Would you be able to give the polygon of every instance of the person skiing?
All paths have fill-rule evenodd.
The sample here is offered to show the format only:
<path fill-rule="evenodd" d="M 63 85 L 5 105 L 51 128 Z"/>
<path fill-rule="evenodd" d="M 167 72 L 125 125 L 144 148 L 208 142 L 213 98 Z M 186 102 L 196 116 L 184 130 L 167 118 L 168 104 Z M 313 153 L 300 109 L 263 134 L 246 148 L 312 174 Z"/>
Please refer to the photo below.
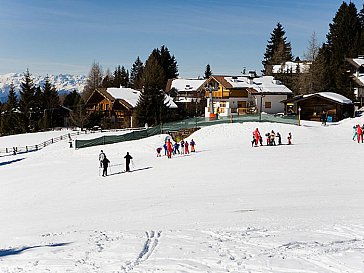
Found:
<path fill-rule="evenodd" d="M 130 172 L 130 162 L 133 158 L 129 153 L 128 151 L 127 153 L 124 157 L 126 161 L 126 172 Z"/>
<path fill-rule="evenodd" d="M 256 141 L 254 134 L 253 133 L 253 137 L 251 143 L 252 147 L 255 145 Z"/>
<path fill-rule="evenodd" d="M 183 140 L 182 139 L 180 143 L 181 149 L 181 154 L 184 154 L 184 149 L 185 141 Z"/>
<path fill-rule="evenodd" d="M 326 126 L 327 118 L 326 112 L 324 111 L 323 110 L 321 117 L 322 125 Z"/>
<path fill-rule="evenodd" d="M 166 144 L 167 148 L 167 152 L 168 158 L 171 158 L 173 149 L 172 147 L 172 143 L 171 143 L 170 139 L 168 139 Z"/>
<path fill-rule="evenodd" d="M 269 136 L 270 138 L 270 142 L 269 142 L 271 146 L 276 146 L 275 139 L 275 132 L 272 130 Z"/>
<path fill-rule="evenodd" d="M 157 157 L 161 157 L 161 152 L 162 148 L 160 147 L 159 146 L 156 150 L 157 154 Z"/>
<path fill-rule="evenodd" d="M 353 128 L 353 132 L 354 134 L 352 139 L 353 139 L 354 142 L 356 140 L 358 136 L 357 131 L 357 125 L 354 125 Z"/>
<path fill-rule="evenodd" d="M 180 154 L 179 147 L 179 143 L 177 142 L 175 142 L 174 145 L 173 149 L 174 147 L 174 155 L 178 153 L 179 154 Z"/>
<path fill-rule="evenodd" d="M 270 146 L 270 133 L 269 132 L 265 134 L 266 138 L 266 142 L 267 146 Z"/>
<path fill-rule="evenodd" d="M 261 135 L 260 134 L 259 139 L 260 146 L 263 146 L 263 139 Z"/>
<path fill-rule="evenodd" d="M 163 144 L 164 152 L 165 157 L 167 154 L 167 146 L 166 141 L 164 145 Z"/>
<path fill-rule="evenodd" d="M 293 143 L 291 142 L 292 136 L 290 131 L 287 138 L 288 140 L 288 145 L 291 145 Z"/>
<path fill-rule="evenodd" d="M 259 141 L 260 135 L 260 133 L 257 127 L 253 133 L 253 135 L 255 139 L 255 146 L 257 146 Z"/>
<path fill-rule="evenodd" d="M 359 144 L 361 139 L 362 144 L 363 142 L 363 133 L 362 129 L 358 123 L 357 128 L 357 140 Z"/>
<path fill-rule="evenodd" d="M 185 149 L 185 154 L 189 154 L 189 145 L 187 140 L 185 143 L 185 147 L 184 145 Z"/>
<path fill-rule="evenodd" d="M 100 168 L 104 167 L 103 166 L 103 161 L 106 156 L 104 152 L 103 151 L 102 149 L 99 155 Z"/>
<path fill-rule="evenodd" d="M 282 144 L 281 140 L 281 136 L 279 132 L 278 131 L 276 136 L 278 139 L 278 145 L 281 145 Z"/>
<path fill-rule="evenodd" d="M 105 154 L 104 157 L 102 161 L 103 171 L 102 176 L 107 176 L 107 169 L 110 162 L 107 158 Z"/>
<path fill-rule="evenodd" d="M 190 142 L 191 152 L 195 152 L 195 144 L 196 144 L 192 138 Z"/>

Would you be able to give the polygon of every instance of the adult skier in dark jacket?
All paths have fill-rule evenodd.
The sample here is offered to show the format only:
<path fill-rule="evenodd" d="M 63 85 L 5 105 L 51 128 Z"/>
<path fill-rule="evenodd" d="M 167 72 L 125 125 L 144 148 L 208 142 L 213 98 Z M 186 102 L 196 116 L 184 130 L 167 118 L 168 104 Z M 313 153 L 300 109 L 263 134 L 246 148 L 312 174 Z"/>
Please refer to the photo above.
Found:
<path fill-rule="evenodd" d="M 106 155 L 102 161 L 103 168 L 103 172 L 102 176 L 107 176 L 107 169 L 110 162 L 107 158 Z"/>
<path fill-rule="evenodd" d="M 124 155 L 124 157 L 126 160 L 126 172 L 130 172 L 130 162 L 133 158 L 129 153 L 128 151 L 125 157 Z"/>

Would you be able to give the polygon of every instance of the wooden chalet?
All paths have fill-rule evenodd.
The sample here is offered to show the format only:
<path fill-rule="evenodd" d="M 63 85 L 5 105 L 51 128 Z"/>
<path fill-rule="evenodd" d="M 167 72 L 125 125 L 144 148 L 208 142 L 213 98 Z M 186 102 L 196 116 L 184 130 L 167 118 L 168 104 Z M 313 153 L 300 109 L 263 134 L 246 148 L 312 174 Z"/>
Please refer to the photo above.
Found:
<path fill-rule="evenodd" d="M 278 113 L 284 111 L 284 105 L 280 102 L 285 99 L 293 92 L 271 76 L 257 77 L 253 71 L 248 74 L 250 75 L 234 76 L 228 76 L 214 75 L 207 79 L 203 86 L 207 100 L 207 105 L 205 109 L 205 116 L 207 117 L 215 115 L 225 116 L 247 114 L 251 113 L 264 112 L 272 114 Z"/>
<path fill-rule="evenodd" d="M 95 111 L 103 112 L 105 116 L 109 117 L 114 128 L 126 128 L 133 127 L 133 110 L 137 103 L 138 99 L 140 95 L 140 91 L 134 90 L 130 88 L 99 88 L 94 90 L 87 100 L 86 103 L 88 112 L 97 112 Z"/>
<path fill-rule="evenodd" d="M 321 117 L 323 113 L 327 116 L 328 121 L 339 121 L 345 118 L 353 117 L 354 113 L 354 106 L 353 102 L 349 99 L 339 94 L 331 92 L 321 92 L 307 95 L 303 95 L 297 96 L 293 98 L 282 101 L 285 104 L 286 114 L 296 113 L 300 110 L 300 115 L 301 119 L 305 120 L 320 121 Z"/>

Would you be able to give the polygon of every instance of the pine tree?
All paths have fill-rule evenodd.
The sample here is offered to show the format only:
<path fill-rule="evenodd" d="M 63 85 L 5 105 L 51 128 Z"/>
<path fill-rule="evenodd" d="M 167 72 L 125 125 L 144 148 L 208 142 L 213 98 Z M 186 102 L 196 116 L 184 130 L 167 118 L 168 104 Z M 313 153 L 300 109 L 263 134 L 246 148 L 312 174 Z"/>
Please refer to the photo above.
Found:
<path fill-rule="evenodd" d="M 164 103 L 164 99 L 165 95 L 161 88 L 165 77 L 163 69 L 159 64 L 155 57 L 153 53 L 152 53 L 147 60 L 143 75 L 144 81 L 144 88 L 140 96 L 136 109 L 135 114 L 137 121 L 139 125 L 144 125 L 146 122 L 149 125 L 156 125 L 163 121 L 163 116 L 166 111 L 166 107 Z"/>
<path fill-rule="evenodd" d="M 20 118 L 18 110 L 18 103 L 14 85 L 12 82 L 10 85 L 7 102 L 3 105 L 3 111 L 4 113 L 2 117 L 1 128 L 1 133 L 4 135 L 10 135 L 20 133 L 21 131 L 19 127 L 19 118 Z"/>
<path fill-rule="evenodd" d="M 127 87 L 129 86 L 129 73 L 125 68 L 123 65 L 121 68 L 121 81 L 120 86 Z"/>
<path fill-rule="evenodd" d="M 138 90 L 142 90 L 143 88 L 144 83 L 143 82 L 143 76 L 144 66 L 139 57 L 140 56 L 138 56 L 131 69 L 130 74 L 130 84 L 131 88 Z"/>
<path fill-rule="evenodd" d="M 164 90 L 168 80 L 169 79 L 177 78 L 179 74 L 178 71 L 178 67 L 177 62 L 173 54 L 171 57 L 171 55 L 168 48 L 167 47 L 163 45 L 160 50 L 160 63 L 159 63 L 163 69 L 165 77 L 164 80 L 164 84 L 162 89 Z"/>
<path fill-rule="evenodd" d="M 129 87 L 129 73 L 125 68 L 124 66 L 120 67 L 120 65 L 115 69 L 114 74 L 114 82 L 113 86 L 118 88 L 121 87 Z"/>
<path fill-rule="evenodd" d="M 314 88 L 320 88 L 320 91 L 333 91 L 352 99 L 354 98 L 354 93 L 350 83 L 350 74 L 345 71 L 347 71 L 346 67 L 345 58 L 353 58 L 357 57 L 361 50 L 360 47 L 360 36 L 362 31 L 361 26 L 361 20 L 354 3 L 348 3 L 343 2 L 337 12 L 329 28 L 329 32 L 327 35 L 327 40 L 323 47 L 319 52 L 317 59 L 314 63 L 313 67 L 320 68 L 324 70 L 315 72 L 319 72 L 319 76 L 315 74 L 318 79 L 316 80 Z"/>
<path fill-rule="evenodd" d="M 282 64 L 288 61 L 292 61 L 293 59 L 292 51 L 290 42 L 287 42 L 287 38 L 285 36 L 286 33 L 283 27 L 280 23 L 278 23 L 271 34 L 271 38 L 268 42 L 262 63 L 264 67 L 263 74 L 268 75 L 272 75 L 272 66 L 276 64 Z"/>
<path fill-rule="evenodd" d="M 153 55 L 156 60 L 161 67 L 162 67 L 164 74 L 164 78 L 162 83 L 161 84 L 160 89 L 165 89 L 168 79 L 172 79 L 178 77 L 178 68 L 177 63 L 174 56 L 171 56 L 171 55 L 167 47 L 163 45 L 162 47 L 161 45 L 161 49 L 156 48 L 152 51 L 151 55 Z"/>
<path fill-rule="evenodd" d="M 364 4 L 358 15 L 358 17 L 360 25 L 359 44 L 359 55 L 364 55 Z"/>
<path fill-rule="evenodd" d="M 34 131 L 38 131 L 43 127 L 42 123 L 42 119 L 44 111 L 43 104 L 43 94 L 40 86 L 38 86 L 35 88 L 34 99 L 34 103 L 32 111 L 32 115 L 31 123 L 33 130 Z"/>
<path fill-rule="evenodd" d="M 105 75 L 102 81 L 102 87 L 107 88 L 112 87 L 114 86 L 114 82 L 115 80 L 113 75 L 110 71 L 110 69 L 107 69 L 105 73 Z"/>
<path fill-rule="evenodd" d="M 20 117 L 20 127 L 22 132 L 29 132 L 32 130 L 31 125 L 33 119 L 32 114 L 34 114 L 33 112 L 33 108 L 35 105 L 35 96 L 36 88 L 33 82 L 32 76 L 29 71 L 28 69 L 24 74 L 24 78 L 22 82 L 21 83 L 21 87 L 19 105 L 19 109 L 21 114 Z"/>
<path fill-rule="evenodd" d="M 65 98 L 63 102 L 63 106 L 64 106 L 72 110 L 77 108 L 77 104 L 78 105 L 83 103 L 82 98 L 78 92 L 74 90 L 75 91 L 70 92 Z"/>
<path fill-rule="evenodd" d="M 48 76 L 45 79 L 42 91 L 43 96 L 42 97 L 43 119 L 43 128 L 50 128 L 54 126 L 55 117 L 55 113 L 57 109 L 59 106 L 60 102 L 57 90 L 56 89 L 51 83 Z M 58 116 L 58 122 L 60 121 Z"/>
<path fill-rule="evenodd" d="M 212 72 L 211 68 L 209 64 L 207 64 L 205 70 L 204 75 L 204 79 L 208 79 L 212 74 Z"/>

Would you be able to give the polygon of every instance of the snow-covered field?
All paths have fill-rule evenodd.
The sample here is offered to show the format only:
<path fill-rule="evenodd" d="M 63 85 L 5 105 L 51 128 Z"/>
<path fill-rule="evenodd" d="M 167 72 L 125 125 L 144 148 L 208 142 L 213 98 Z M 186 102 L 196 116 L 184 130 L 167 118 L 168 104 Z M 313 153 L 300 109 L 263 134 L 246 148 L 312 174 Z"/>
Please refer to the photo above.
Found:
<path fill-rule="evenodd" d="M 225 124 L 203 128 L 191 136 L 197 143 L 197 152 L 186 156 L 177 156 L 171 159 L 156 157 L 155 148 L 162 145 L 166 135 L 156 136 L 141 140 L 76 150 L 70 148 L 67 140 L 53 144 L 37 152 L 0 157 L 0 272 L 236 272 L 364 272 L 364 180 L 362 171 L 364 144 L 352 142 L 352 126 L 357 123 L 364 124 L 364 118 L 357 118 L 324 127 L 317 123 L 304 122 L 304 126 L 264 123 Z M 252 132 L 257 126 L 263 134 L 273 129 L 280 132 L 286 144 L 288 131 L 293 133 L 293 145 L 251 148 Z M 0 147 L 13 146 L 21 142 L 30 145 L 38 143 L 39 135 L 25 135 L 0 138 Z M 98 157 L 101 148 L 111 161 L 111 176 L 99 177 Z M 128 150 L 134 158 L 133 172 L 125 173 L 123 157 Z M 52 138 L 43 133 L 44 140 Z"/>

